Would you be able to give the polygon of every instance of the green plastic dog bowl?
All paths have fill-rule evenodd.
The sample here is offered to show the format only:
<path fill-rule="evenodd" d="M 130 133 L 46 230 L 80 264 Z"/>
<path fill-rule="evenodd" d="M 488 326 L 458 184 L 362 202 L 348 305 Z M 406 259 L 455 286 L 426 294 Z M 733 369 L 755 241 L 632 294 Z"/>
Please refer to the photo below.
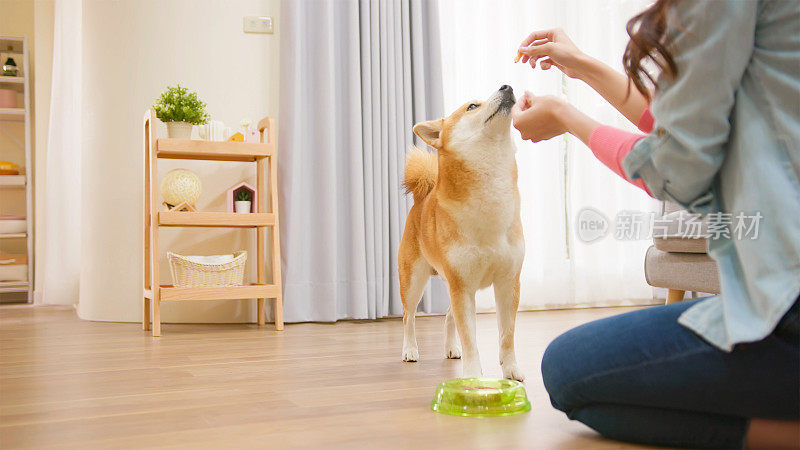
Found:
<path fill-rule="evenodd" d="M 503 416 L 521 413 L 529 411 L 531 407 L 523 384 L 518 381 L 503 379 L 479 378 L 450 379 L 438 384 L 431 406 L 433 411 L 451 415 L 479 417 Z"/>

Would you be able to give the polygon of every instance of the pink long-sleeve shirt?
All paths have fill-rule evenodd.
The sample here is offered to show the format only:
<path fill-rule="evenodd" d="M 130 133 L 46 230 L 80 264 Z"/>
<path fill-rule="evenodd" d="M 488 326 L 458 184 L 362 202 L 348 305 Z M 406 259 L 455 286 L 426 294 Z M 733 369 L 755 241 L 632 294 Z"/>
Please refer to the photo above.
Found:
<path fill-rule="evenodd" d="M 597 158 L 614 172 L 625 180 L 642 189 L 650 195 L 649 191 L 641 178 L 634 180 L 629 179 L 622 168 L 622 161 L 632 149 L 635 143 L 646 135 L 626 131 L 609 126 L 602 125 L 596 128 L 590 136 L 589 147 Z M 648 107 L 642 114 L 636 126 L 643 132 L 648 133 L 652 131 L 654 123 L 653 117 Z"/>

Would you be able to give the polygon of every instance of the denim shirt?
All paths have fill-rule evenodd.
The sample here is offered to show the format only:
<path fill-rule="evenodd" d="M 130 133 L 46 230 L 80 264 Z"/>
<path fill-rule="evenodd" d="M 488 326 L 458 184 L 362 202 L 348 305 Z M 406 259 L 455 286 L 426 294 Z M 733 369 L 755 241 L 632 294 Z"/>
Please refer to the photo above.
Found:
<path fill-rule="evenodd" d="M 654 132 L 639 140 L 622 163 L 629 178 L 642 178 L 655 198 L 672 200 L 729 228 L 728 237 L 723 233 L 710 236 L 709 253 L 718 264 L 722 294 L 689 308 L 678 321 L 718 348 L 729 352 L 738 343 L 759 341 L 769 335 L 800 294 L 800 94 L 800 2 L 781 0 L 678 1 L 668 17 L 668 32 L 673 42 L 670 47 L 678 68 L 678 77 L 659 76 L 651 109 L 655 120 Z M 738 216 L 758 235 L 734 233 Z"/>

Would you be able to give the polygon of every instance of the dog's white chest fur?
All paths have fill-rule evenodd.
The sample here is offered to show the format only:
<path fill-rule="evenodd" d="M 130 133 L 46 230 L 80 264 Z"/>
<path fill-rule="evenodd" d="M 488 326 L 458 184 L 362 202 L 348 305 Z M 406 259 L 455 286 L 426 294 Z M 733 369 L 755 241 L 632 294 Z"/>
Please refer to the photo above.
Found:
<path fill-rule="evenodd" d="M 450 246 L 445 256 L 449 263 L 459 274 L 461 279 L 473 284 L 477 290 L 491 285 L 496 277 L 505 277 L 518 271 L 524 257 L 524 240 L 513 230 L 519 219 L 519 205 L 513 171 L 507 166 L 515 163 L 511 155 L 512 161 L 488 161 L 485 168 L 481 167 L 485 181 L 481 183 L 480 189 L 473 191 L 468 199 L 455 205 L 444 206 L 458 225 L 459 236 Z"/>

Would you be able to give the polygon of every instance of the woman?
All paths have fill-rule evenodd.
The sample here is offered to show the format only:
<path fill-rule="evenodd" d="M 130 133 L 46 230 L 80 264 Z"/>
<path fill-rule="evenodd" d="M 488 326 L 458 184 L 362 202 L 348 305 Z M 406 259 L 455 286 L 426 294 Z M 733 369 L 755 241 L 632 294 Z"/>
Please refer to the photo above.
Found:
<path fill-rule="evenodd" d="M 695 213 L 715 213 L 715 217 L 761 217 L 757 238 L 722 235 L 710 242 L 709 254 L 719 263 L 721 296 L 645 309 L 585 324 L 561 335 L 548 346 L 542 362 L 543 380 L 555 407 L 610 438 L 653 445 L 730 448 L 775 446 L 782 448 L 800 446 L 800 345 L 798 299 L 800 292 L 800 33 L 800 9 L 795 1 L 689 1 L 659 0 L 628 23 L 630 39 L 623 61 L 627 77 L 582 54 L 561 30 L 535 32 L 522 42 L 523 61 L 546 70 L 554 66 L 569 76 L 587 82 L 646 134 L 637 134 L 603 126 L 557 98 L 525 94 L 514 107 L 514 125 L 526 140 L 540 141 L 568 132 L 581 139 L 606 166 L 658 199 L 676 201 Z M 652 79 L 642 65 L 653 63 L 660 73 Z"/>

